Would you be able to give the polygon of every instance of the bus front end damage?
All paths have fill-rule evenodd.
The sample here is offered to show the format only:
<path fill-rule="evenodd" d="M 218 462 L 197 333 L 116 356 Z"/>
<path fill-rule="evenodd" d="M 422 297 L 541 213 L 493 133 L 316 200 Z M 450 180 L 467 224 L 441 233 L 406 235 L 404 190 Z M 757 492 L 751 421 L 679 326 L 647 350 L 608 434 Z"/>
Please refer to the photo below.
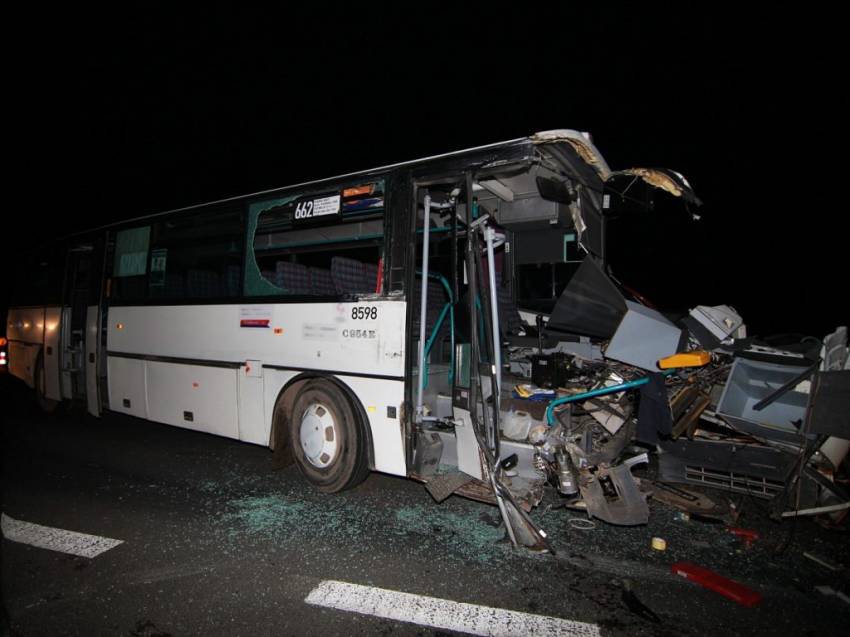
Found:
<path fill-rule="evenodd" d="M 448 382 L 441 385 L 431 337 L 419 350 L 412 470 L 438 502 L 455 494 L 498 505 L 511 542 L 535 550 L 551 550 L 544 530 L 537 527 L 528 513 L 541 503 L 583 512 L 589 518 L 615 525 L 643 525 L 650 519 L 650 496 L 694 512 L 723 519 L 731 512 L 688 485 L 747 494 L 769 500 L 776 519 L 812 514 L 842 515 L 850 506 L 850 497 L 833 476 L 850 448 L 850 364 L 845 326 L 824 338 L 791 342 L 749 337 L 744 320 L 732 307 L 696 305 L 680 316 L 662 313 L 614 277 L 606 247 L 612 203 L 636 197 L 639 187 L 660 190 L 681 200 L 692 216 L 700 202 L 684 177 L 666 168 L 611 171 L 587 136 L 573 131 L 552 131 L 531 137 L 535 153 L 525 163 L 481 167 L 467 177 L 468 206 L 445 196 L 439 200 L 456 214 L 437 216 L 424 199 L 425 246 L 441 217 L 461 237 L 464 300 L 449 299 L 468 314 L 462 337 L 452 338 Z M 552 276 L 552 306 L 524 307 L 522 285 L 530 265 Z M 538 267 L 554 254 L 568 273 L 556 296 L 556 270 Z M 427 296 L 423 290 L 418 316 L 428 317 Z M 429 277 L 428 249 L 424 252 L 423 281 Z"/>

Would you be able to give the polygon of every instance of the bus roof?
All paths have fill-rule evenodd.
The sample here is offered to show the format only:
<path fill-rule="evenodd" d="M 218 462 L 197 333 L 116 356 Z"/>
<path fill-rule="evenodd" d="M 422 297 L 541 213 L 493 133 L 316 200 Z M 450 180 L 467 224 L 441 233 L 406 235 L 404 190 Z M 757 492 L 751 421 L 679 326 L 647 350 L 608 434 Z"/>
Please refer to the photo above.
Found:
<path fill-rule="evenodd" d="M 74 233 L 70 236 L 85 234 L 93 231 L 161 216 L 200 208 L 212 205 L 241 200 L 291 189 L 339 180 L 360 175 L 367 175 L 401 167 L 415 165 L 423 162 L 441 159 L 492 148 L 507 147 L 518 143 L 531 142 L 534 137 L 522 137 L 513 139 L 421 158 L 333 176 L 264 190 L 181 207 L 155 213 L 140 216 L 114 222 L 79 232 Z"/>

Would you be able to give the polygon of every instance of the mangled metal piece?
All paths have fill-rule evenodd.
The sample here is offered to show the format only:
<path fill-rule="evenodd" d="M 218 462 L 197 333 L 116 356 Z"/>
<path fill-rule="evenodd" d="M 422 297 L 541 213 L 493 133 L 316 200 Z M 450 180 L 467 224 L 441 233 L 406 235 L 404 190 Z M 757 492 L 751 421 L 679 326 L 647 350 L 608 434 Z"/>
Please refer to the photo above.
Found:
<path fill-rule="evenodd" d="M 683 320 L 691 333 L 703 347 L 710 349 L 718 347 L 720 343 L 730 337 L 739 338 L 746 338 L 746 329 L 742 317 L 731 307 L 727 305 L 709 306 L 699 305 L 689 310 L 689 316 Z"/>
<path fill-rule="evenodd" d="M 579 487 L 589 515 L 612 524 L 631 526 L 648 523 L 649 508 L 646 500 L 649 494 L 641 491 L 631 471 L 631 466 L 649 461 L 646 454 L 641 454 L 622 463 L 615 467 L 601 467 L 595 475 L 588 469 L 581 469 L 580 474 Z M 600 480 L 608 477 L 615 492 L 615 496 L 609 499 L 605 493 Z"/>
<path fill-rule="evenodd" d="M 441 503 L 468 483 L 474 479 L 461 471 L 452 473 L 441 474 L 428 481 L 425 486 L 428 492 L 437 503 Z"/>
<path fill-rule="evenodd" d="M 614 178 L 621 175 L 630 175 L 639 178 L 652 187 L 663 190 L 674 196 L 679 197 L 691 203 L 702 205 L 700 201 L 683 175 L 673 170 L 661 168 L 648 168 L 636 167 L 612 173 L 607 179 Z"/>
<path fill-rule="evenodd" d="M 535 525 L 528 516 L 516 503 L 508 490 L 501 484 L 494 474 L 491 479 L 493 488 L 508 536 L 514 546 L 521 546 L 536 552 L 554 552 L 548 541 L 546 533 Z"/>
<path fill-rule="evenodd" d="M 631 301 L 625 301 L 626 309 L 612 338 L 604 352 L 606 357 L 653 372 L 658 370 L 657 361 L 682 350 L 682 331 L 659 312 Z"/>
<path fill-rule="evenodd" d="M 587 135 L 574 130 L 564 129 L 538 132 L 531 136 L 531 141 L 535 144 L 546 144 L 563 142 L 569 144 L 580 158 L 595 169 L 604 181 L 610 173 L 610 169 L 603 157 Z"/>

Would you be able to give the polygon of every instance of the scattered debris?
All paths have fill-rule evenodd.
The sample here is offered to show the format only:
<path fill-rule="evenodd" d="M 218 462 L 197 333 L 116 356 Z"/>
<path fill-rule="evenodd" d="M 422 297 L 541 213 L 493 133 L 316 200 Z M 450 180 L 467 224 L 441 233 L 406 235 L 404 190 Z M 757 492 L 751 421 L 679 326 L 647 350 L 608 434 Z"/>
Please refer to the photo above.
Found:
<path fill-rule="evenodd" d="M 731 534 L 743 540 L 747 549 L 751 548 L 753 543 L 759 538 L 759 533 L 755 530 L 729 526 L 728 530 Z"/>
<path fill-rule="evenodd" d="M 425 486 L 429 493 L 437 503 L 444 501 L 464 485 L 472 481 L 472 477 L 460 472 L 440 474 L 428 481 Z"/>
<path fill-rule="evenodd" d="M 623 601 L 631 612 L 645 619 L 654 623 L 661 623 L 660 617 L 636 597 L 632 585 L 631 580 L 623 579 L 622 598 Z"/>
<path fill-rule="evenodd" d="M 746 607 L 756 606 L 763 599 L 761 594 L 739 583 L 724 577 L 706 568 L 698 566 L 688 562 L 675 562 L 671 567 L 672 573 L 716 592 Z"/>
<path fill-rule="evenodd" d="M 842 566 L 831 562 L 824 558 L 812 553 L 808 552 L 803 552 L 803 556 L 811 560 L 832 571 L 839 571 L 843 569 Z"/>
<path fill-rule="evenodd" d="M 578 530 L 594 530 L 596 527 L 596 523 L 591 520 L 580 518 L 570 517 L 572 518 L 568 518 L 568 523 L 571 528 Z"/>
<path fill-rule="evenodd" d="M 694 518 L 699 520 L 712 517 L 712 521 L 719 521 L 730 520 L 731 515 L 728 503 L 722 502 L 716 502 L 704 494 L 658 481 L 652 481 L 654 499 L 677 509 L 687 516 L 686 519 Z"/>
<path fill-rule="evenodd" d="M 665 539 L 658 537 L 653 537 L 651 541 L 651 546 L 654 550 L 661 551 L 665 551 L 667 547 L 667 543 Z"/>
<path fill-rule="evenodd" d="M 834 596 L 846 603 L 850 605 L 850 597 L 841 591 L 837 591 L 831 587 L 824 585 L 819 586 L 815 586 L 815 590 L 826 596 Z"/>
<path fill-rule="evenodd" d="M 850 447 L 834 440 L 850 439 L 847 329 L 842 326 L 822 340 L 798 336 L 760 338 L 749 334 L 743 317 L 730 305 L 692 305 L 687 315 L 664 313 L 615 276 L 605 248 L 605 223 L 651 197 L 636 197 L 633 188 L 659 188 L 695 206 L 700 202 L 682 176 L 668 170 L 594 171 L 602 164 L 576 150 L 575 137 L 559 135 L 536 147 L 548 161 L 491 166 L 471 182 L 433 183 L 421 189 L 422 259 L 416 263 L 416 274 L 435 283 L 434 296 L 423 285 L 413 301 L 420 334 L 416 372 L 417 398 L 410 441 L 415 476 L 423 480 L 438 502 L 454 493 L 497 504 L 513 544 L 542 547 L 546 536 L 523 516 L 550 494 L 565 508 L 585 511 L 589 519 L 623 527 L 650 524 L 649 497 L 678 510 L 677 520 L 724 524 L 749 549 L 760 536 L 755 530 L 737 528 L 737 513 L 730 503 L 677 485 L 696 485 L 768 500 L 772 516 L 842 514 L 850 505 L 850 496 L 838 470 Z M 521 311 L 516 305 L 532 283 L 549 291 L 546 301 Z M 440 463 L 474 479 L 466 484 L 430 474 Z M 602 201 L 578 195 L 591 179 L 597 180 Z M 643 477 L 651 453 L 658 455 L 656 483 Z M 563 272 L 539 265 L 569 263 Z M 455 316 L 465 329 L 455 331 Z M 447 293 L 439 297 L 439 280 Z"/>

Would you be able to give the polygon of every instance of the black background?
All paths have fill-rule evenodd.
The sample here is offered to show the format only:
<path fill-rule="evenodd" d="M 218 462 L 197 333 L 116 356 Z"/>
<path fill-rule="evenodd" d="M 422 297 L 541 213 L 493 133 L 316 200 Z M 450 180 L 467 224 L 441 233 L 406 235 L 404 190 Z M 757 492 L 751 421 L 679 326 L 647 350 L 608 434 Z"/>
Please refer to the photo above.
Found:
<path fill-rule="evenodd" d="M 848 319 L 840 298 L 846 295 L 846 208 L 842 194 L 846 101 L 843 91 L 841 18 L 810 6 L 743 8 L 716 4 L 684 12 L 679 4 L 639 5 L 629 9 L 575 3 L 441 6 L 376 4 L 346 7 L 314 1 L 307 6 L 271 12 L 264 8 L 235 12 L 215 3 L 178 11 L 166 5 L 121 3 L 121 9 L 35 6 L 6 14 L 7 197 L 3 225 L 4 282 L 13 261 L 50 237 L 135 216 L 561 128 L 589 131 L 612 167 L 666 166 L 685 174 L 704 203 L 701 221 L 681 236 L 655 223 L 656 244 L 672 246 L 669 254 L 622 256 L 616 274 L 665 307 L 728 303 L 739 309 L 754 334 L 796 331 L 822 336 Z"/>

